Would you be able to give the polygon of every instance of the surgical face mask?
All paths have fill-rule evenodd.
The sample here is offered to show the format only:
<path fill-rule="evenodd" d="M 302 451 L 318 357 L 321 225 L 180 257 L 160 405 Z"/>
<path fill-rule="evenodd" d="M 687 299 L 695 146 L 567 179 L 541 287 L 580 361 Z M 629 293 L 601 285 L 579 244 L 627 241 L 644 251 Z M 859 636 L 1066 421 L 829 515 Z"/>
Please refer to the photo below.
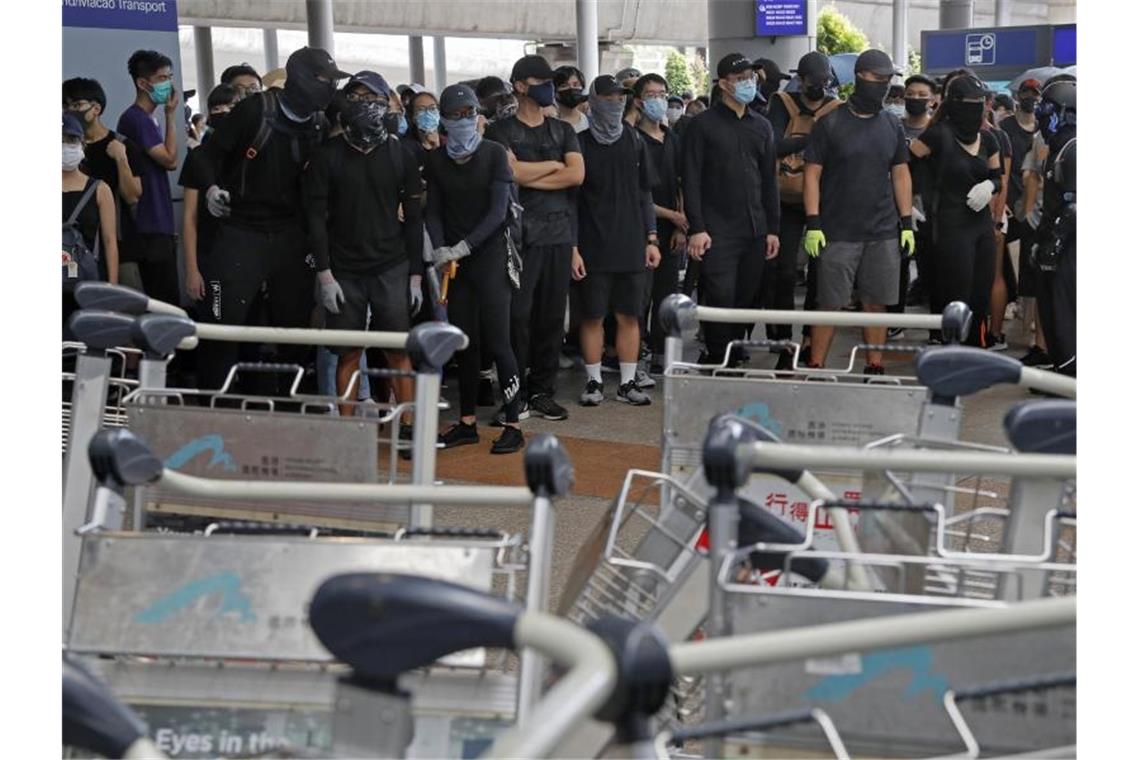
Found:
<path fill-rule="evenodd" d="M 857 77 L 854 84 L 854 90 L 849 101 L 856 111 L 863 114 L 876 114 L 883 108 L 883 104 L 890 87 L 890 81 L 878 82 Z"/>
<path fill-rule="evenodd" d="M 929 99 L 925 98 L 905 98 L 905 109 L 907 114 L 917 117 L 925 115 L 928 111 Z"/>
<path fill-rule="evenodd" d="M 84 158 L 84 149 L 82 145 L 77 143 L 63 143 L 62 148 L 62 171 L 73 171 L 77 169 Z"/>
<path fill-rule="evenodd" d="M 580 104 L 582 100 L 582 88 L 568 88 L 557 91 L 555 97 L 558 104 L 565 108 L 574 108 Z"/>
<path fill-rule="evenodd" d="M 386 130 L 391 134 L 395 134 L 402 137 L 407 131 L 407 122 L 404 115 L 401 111 L 400 113 L 387 113 L 384 118 Z"/>
<path fill-rule="evenodd" d="M 414 116 L 415 124 L 420 132 L 428 133 L 438 131 L 440 120 L 440 115 L 438 109 L 430 109 L 418 112 Z"/>
<path fill-rule="evenodd" d="M 661 123 L 666 119 L 667 104 L 664 98 L 647 98 L 642 101 L 642 111 L 649 120 L 655 123 Z"/>
<path fill-rule="evenodd" d="M 539 107 L 546 107 L 552 105 L 554 101 L 554 86 L 552 81 L 547 81 L 540 85 L 529 85 L 527 91 L 527 96 L 534 100 Z"/>
<path fill-rule="evenodd" d="M 170 80 L 154 84 L 148 92 L 150 99 L 157 105 L 162 105 L 167 103 L 173 91 L 173 82 Z"/>
<path fill-rule="evenodd" d="M 1027 96 L 1018 100 L 1018 108 L 1023 112 L 1032 114 L 1035 110 L 1036 105 L 1038 101 L 1035 96 Z"/>
<path fill-rule="evenodd" d="M 972 143 L 977 137 L 983 121 L 985 104 L 981 102 L 975 102 L 956 100 L 951 100 L 946 103 L 946 112 L 948 121 L 955 139 L 964 143 Z"/>
<path fill-rule="evenodd" d="M 456 159 L 471 155 L 478 147 L 482 139 L 477 129 L 477 117 L 473 116 L 467 118 L 453 119 L 442 118 L 441 122 L 447 133 L 447 141 L 446 148 L 449 158 Z"/>
<path fill-rule="evenodd" d="M 736 81 L 733 85 L 732 94 L 733 98 L 739 103 L 743 105 L 747 105 L 755 99 L 757 94 L 757 84 L 755 79 Z"/>
<path fill-rule="evenodd" d="M 597 141 L 604 145 L 611 145 L 620 138 L 623 127 L 622 116 L 626 105 L 623 100 L 614 101 L 595 95 L 591 95 L 589 100 L 590 108 L 588 115 L 588 122 L 590 131 Z"/>
<path fill-rule="evenodd" d="M 683 108 L 679 107 L 672 107 L 666 109 L 666 115 L 669 125 L 673 126 L 683 114 Z"/>
<path fill-rule="evenodd" d="M 896 118 L 900 119 L 904 118 L 906 114 L 906 110 L 904 104 L 893 103 L 885 106 L 884 110 L 889 113 L 893 114 Z"/>

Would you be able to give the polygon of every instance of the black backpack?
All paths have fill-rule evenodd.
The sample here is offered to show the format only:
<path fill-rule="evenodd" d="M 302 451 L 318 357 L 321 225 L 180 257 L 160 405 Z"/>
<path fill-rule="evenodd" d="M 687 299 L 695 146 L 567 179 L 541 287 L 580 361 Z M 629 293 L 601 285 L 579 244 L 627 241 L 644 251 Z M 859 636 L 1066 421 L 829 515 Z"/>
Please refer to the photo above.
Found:
<path fill-rule="evenodd" d="M 63 224 L 62 249 L 62 279 L 64 284 L 99 279 L 99 239 L 97 234 L 94 250 L 90 250 L 78 224 L 78 217 L 96 193 L 99 183 L 96 178 L 90 177 L 80 198 L 71 214 Z"/>

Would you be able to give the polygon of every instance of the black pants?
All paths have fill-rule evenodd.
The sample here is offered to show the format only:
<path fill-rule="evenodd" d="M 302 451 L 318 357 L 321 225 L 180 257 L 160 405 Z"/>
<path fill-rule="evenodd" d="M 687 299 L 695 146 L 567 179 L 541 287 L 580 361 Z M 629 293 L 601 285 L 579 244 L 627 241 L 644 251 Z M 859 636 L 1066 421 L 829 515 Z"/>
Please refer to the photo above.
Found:
<path fill-rule="evenodd" d="M 649 325 L 643 325 L 642 335 L 648 335 L 648 343 L 651 353 L 662 354 L 664 350 L 664 341 L 666 336 L 660 325 L 659 310 L 662 302 L 670 295 L 677 292 L 681 258 L 686 255 L 684 251 L 676 252 L 670 248 L 675 225 L 659 217 L 657 221 L 658 237 L 660 244 L 661 262 L 650 278 L 649 297 L 647 301 L 646 321 Z"/>
<path fill-rule="evenodd" d="M 754 303 L 762 281 L 765 263 L 765 238 L 725 238 L 712 232 L 712 246 L 702 258 L 699 291 L 701 304 L 714 307 L 748 308 Z M 748 325 L 703 323 L 706 351 L 711 359 L 719 361 L 723 358 L 729 342 L 746 337 Z"/>
<path fill-rule="evenodd" d="M 178 306 L 181 301 L 177 263 L 176 245 L 174 235 L 140 234 L 135 235 L 127 244 L 131 247 L 131 255 L 137 262 L 145 293 L 151 298 Z"/>
<path fill-rule="evenodd" d="M 309 327 L 314 305 L 315 274 L 306 260 L 306 234 L 298 227 L 290 226 L 274 232 L 259 231 L 223 224 L 219 230 L 211 257 L 209 279 L 217 282 L 219 312 L 216 321 L 229 325 L 248 325 L 263 284 L 267 287 L 266 323 L 276 327 Z M 206 341 L 199 349 L 199 383 L 202 388 L 219 388 L 229 370 L 238 360 L 238 344 Z M 278 362 L 306 365 L 313 349 L 305 346 L 280 346 L 277 357 Z"/>
<path fill-rule="evenodd" d="M 994 275 L 996 249 L 995 232 L 989 216 L 985 215 L 980 221 L 948 218 L 939 220 L 937 226 L 937 244 L 934 270 L 936 288 L 932 296 L 931 313 L 940 313 L 948 303 L 957 300 L 966 302 L 973 313 L 967 345 L 982 346 L 983 333 L 989 311 L 991 291 Z"/>
<path fill-rule="evenodd" d="M 777 258 L 766 262 L 760 294 L 759 307 L 764 309 L 787 310 L 794 310 L 797 260 L 806 221 L 806 215 L 802 206 L 781 204 L 781 212 L 779 234 L 780 246 Z M 788 325 L 766 325 L 766 333 L 769 340 L 790 340 L 792 336 L 792 327 Z"/>
<path fill-rule="evenodd" d="M 511 342 L 523 386 L 523 398 L 544 394 L 553 396 L 559 363 L 559 354 L 564 335 L 564 319 L 570 280 L 571 244 L 531 245 L 521 251 L 523 266 L 520 289 L 512 294 L 510 310 L 510 330 Z"/>
<path fill-rule="evenodd" d="M 1060 257 L 1056 271 L 1040 271 L 1039 276 L 1038 307 L 1049 353 L 1058 371 L 1076 378 L 1077 298 L 1075 243 Z"/>
<path fill-rule="evenodd" d="M 506 422 L 518 422 L 519 375 L 517 362 L 510 345 L 509 334 L 512 293 L 506 270 L 506 247 L 501 236 L 463 261 L 450 287 L 447 308 L 449 321 L 464 331 L 470 340 L 468 348 L 458 353 L 460 396 L 460 415 L 475 416 L 482 361 L 484 355 L 494 362 L 505 403 Z"/>

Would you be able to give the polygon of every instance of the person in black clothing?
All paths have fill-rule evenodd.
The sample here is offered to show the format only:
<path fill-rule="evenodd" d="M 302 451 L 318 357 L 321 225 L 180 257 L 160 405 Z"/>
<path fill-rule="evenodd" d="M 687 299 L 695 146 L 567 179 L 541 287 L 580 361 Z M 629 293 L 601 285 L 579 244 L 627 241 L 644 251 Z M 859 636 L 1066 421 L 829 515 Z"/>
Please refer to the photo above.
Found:
<path fill-rule="evenodd" d="M 666 124 L 662 112 L 667 90 L 666 80 L 657 74 L 650 73 L 643 76 L 634 85 L 635 104 L 642 116 L 638 122 L 638 128 L 646 145 L 658 180 L 652 192 L 661 258 L 661 264 L 654 269 L 649 286 L 648 310 L 646 320 L 649 324 L 648 343 L 652 355 L 650 371 L 659 373 L 663 368 L 664 334 L 658 320 L 658 308 L 663 300 L 678 289 L 678 272 L 687 239 L 688 221 L 681 209 L 680 185 L 681 153 L 680 140 Z M 639 380 L 644 371 L 639 369 Z"/>
<path fill-rule="evenodd" d="M 590 93 L 589 129 L 579 137 L 587 176 L 578 193 L 577 244 L 573 251 L 571 274 L 576 283 L 573 290 L 581 308 L 580 343 L 588 380 L 579 402 L 585 406 L 596 406 L 604 400 L 601 371 L 604 336 L 603 322 L 611 307 L 617 321 L 615 342 L 621 375 L 617 399 L 635 405 L 648 405 L 651 399 L 635 383 L 640 345 L 640 324 L 648 269 L 656 268 L 660 261 L 652 188 L 657 180 L 645 139 L 621 118 L 629 91 L 610 75 L 601 75 L 592 82 Z"/>
<path fill-rule="evenodd" d="M 684 210 L 689 223 L 688 255 L 701 264 L 699 292 L 701 303 L 710 306 L 745 308 L 752 304 L 761 285 L 765 261 L 778 256 L 780 215 L 776 168 L 777 159 L 773 129 L 767 120 L 746 107 L 755 98 L 757 85 L 753 62 L 738 53 L 729 53 L 717 65 L 717 87 L 723 95 L 712 108 L 693 119 L 685 133 L 682 178 Z M 707 323 L 704 328 L 707 349 L 702 361 L 722 361 L 729 342 L 745 336 L 744 326 Z"/>
<path fill-rule="evenodd" d="M 931 188 L 935 196 L 927 208 L 933 219 L 934 238 L 937 252 L 935 262 L 937 290 L 933 295 L 932 311 L 936 313 L 953 300 L 966 301 L 973 314 L 968 344 L 985 347 L 986 317 L 989 313 L 995 251 L 994 223 L 990 202 L 1001 190 L 1002 174 L 999 145 L 995 136 L 982 128 L 985 106 L 985 88 L 976 77 L 961 74 L 951 82 L 935 123 L 910 145 L 910 151 L 919 158 L 931 157 Z"/>
<path fill-rule="evenodd" d="M 912 158 L 910 164 L 914 210 L 916 245 L 915 261 L 917 266 L 917 277 L 903 299 L 889 310 L 896 313 L 903 313 L 907 305 L 928 305 L 933 279 L 932 268 L 933 246 L 931 238 L 931 224 L 926 219 L 922 203 L 925 177 L 924 168 L 926 162 Z M 904 107 L 906 114 L 901 123 L 908 146 L 928 128 L 932 115 L 931 109 L 937 86 L 932 79 L 917 73 L 907 78 L 904 84 Z M 905 272 L 909 273 L 909 262 L 904 259 Z M 901 334 L 892 330 L 888 332 L 889 336 Z"/>
<path fill-rule="evenodd" d="M 817 120 L 841 105 L 838 99 L 828 95 L 826 89 L 831 80 L 831 68 L 827 57 L 813 50 L 800 58 L 796 71 L 801 86 L 797 92 L 778 91 L 773 94 L 767 114 L 775 136 L 776 154 L 779 158 L 780 216 L 780 252 L 777 258 L 767 265 L 759 295 L 759 307 L 768 309 L 794 310 L 798 258 L 805 229 L 806 217 L 803 204 L 803 153 L 813 126 Z M 809 260 L 808 289 L 805 309 L 810 310 L 815 307 L 816 266 L 814 260 Z M 766 327 L 767 339 L 786 341 L 792 338 L 791 325 L 770 325 Z M 777 371 L 792 369 L 793 352 L 785 350 L 780 352 L 776 367 Z M 805 325 L 804 336 L 809 335 Z"/>
<path fill-rule="evenodd" d="M 531 414 L 553 420 L 565 419 L 569 413 L 554 400 L 555 384 L 564 332 L 564 319 L 570 280 L 571 250 L 573 243 L 572 219 L 574 204 L 573 189 L 584 181 L 584 165 L 577 137 L 572 127 L 561 119 L 545 117 L 543 111 L 554 103 L 553 71 L 543 57 L 529 54 L 516 62 L 509 77 L 520 106 L 513 117 L 497 121 L 487 128 L 486 137 L 506 147 L 523 209 L 522 255 L 523 265 L 521 285 L 511 301 L 511 341 L 523 381 L 521 418 Z"/>
<path fill-rule="evenodd" d="M 301 184 L 302 171 L 327 129 L 322 114 L 336 91 L 336 80 L 347 77 L 324 50 L 305 47 L 293 53 L 287 63 L 287 80 L 283 90 L 270 89 L 240 102 L 205 143 L 201 179 L 209 212 L 222 219 L 211 256 L 220 286 L 220 323 L 245 325 L 252 303 L 263 284 L 268 283 L 268 320 L 273 326 L 300 327 L 309 325 L 313 305 L 314 271 L 306 259 L 308 237 L 304 229 Z M 219 344 L 210 347 L 200 359 L 200 383 L 205 387 L 219 387 L 234 360 L 233 344 Z M 280 356 L 304 364 L 308 353 L 302 348 L 281 348 Z"/>
<path fill-rule="evenodd" d="M 410 328 L 409 313 L 420 306 L 423 265 L 422 204 L 423 187 L 415 161 L 394 135 L 390 137 L 383 123 L 391 91 L 382 77 L 375 72 L 361 71 L 345 84 L 346 102 L 340 117 L 343 133 L 318 147 L 303 175 L 304 201 L 310 244 L 315 258 L 326 329 L 404 332 Z M 353 372 L 359 367 L 363 348 L 337 348 L 336 394 L 345 396 Z M 411 379 L 403 377 L 392 380 L 398 402 L 409 403 L 414 399 Z M 385 352 L 389 368 L 409 371 L 410 364 L 404 352 Z M 411 436 L 410 415 L 406 415 L 399 433 L 407 439 Z M 346 416 L 351 413 L 351 405 L 340 410 Z"/>
<path fill-rule="evenodd" d="M 510 346 L 510 309 L 512 284 L 508 272 L 508 242 L 505 228 L 513 180 L 506 151 L 501 145 L 482 138 L 477 129 L 479 103 L 473 91 L 465 85 L 450 85 L 441 95 L 442 124 L 449 134 L 445 149 L 428 152 L 424 171 L 429 189 L 426 216 L 427 226 L 433 247 L 432 258 L 437 266 L 459 261 L 447 302 L 449 320 L 465 332 L 471 343 L 458 355 L 460 387 L 460 421 L 439 436 L 444 448 L 478 443 L 476 416 L 481 350 L 493 358 L 504 399 L 504 428 L 490 450 L 494 455 L 519 451 L 525 442 L 518 426 L 520 381 L 517 363 Z"/>

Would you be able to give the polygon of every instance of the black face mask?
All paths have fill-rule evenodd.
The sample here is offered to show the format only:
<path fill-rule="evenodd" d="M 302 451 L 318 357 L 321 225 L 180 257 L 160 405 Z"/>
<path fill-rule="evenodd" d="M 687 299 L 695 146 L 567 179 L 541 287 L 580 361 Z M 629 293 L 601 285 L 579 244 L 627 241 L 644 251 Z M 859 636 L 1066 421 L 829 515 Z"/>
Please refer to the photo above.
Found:
<path fill-rule="evenodd" d="M 582 96 L 583 90 L 580 88 L 567 88 L 556 92 L 555 98 L 558 104 L 566 108 L 573 108 L 577 106 L 586 99 Z"/>
<path fill-rule="evenodd" d="M 983 122 L 985 104 L 981 102 L 972 102 L 952 100 L 946 103 L 947 119 L 956 140 L 963 143 L 972 143 L 977 137 Z"/>
<path fill-rule="evenodd" d="M 890 87 L 890 81 L 878 82 L 859 78 L 855 79 L 854 90 L 849 100 L 853 108 L 858 112 L 864 114 L 875 114 L 881 111 L 886 96 Z"/>
<path fill-rule="evenodd" d="M 288 76 L 281 97 L 287 108 L 298 116 L 305 117 L 318 111 L 323 111 L 328 107 L 337 91 L 335 83 L 330 81 L 326 82 L 319 79 L 313 74 L 299 76 Z"/>
<path fill-rule="evenodd" d="M 1019 99 L 1018 104 L 1019 109 L 1023 112 L 1033 114 L 1037 103 L 1037 98 L 1030 96 Z"/>
<path fill-rule="evenodd" d="M 218 127 L 225 119 L 228 115 L 228 112 L 212 113 L 208 115 L 206 121 L 207 126 L 216 130 Z"/>
<path fill-rule="evenodd" d="M 822 85 L 814 84 L 806 86 L 803 92 L 806 98 L 811 101 L 818 101 L 823 99 L 825 95 L 825 90 Z"/>
<path fill-rule="evenodd" d="M 904 102 L 907 113 L 912 116 L 921 116 L 927 113 L 930 101 L 926 98 L 906 98 Z"/>
<path fill-rule="evenodd" d="M 388 133 L 384 120 L 387 110 L 386 104 L 379 102 L 348 102 L 340 115 L 340 120 L 345 132 L 346 138 L 354 147 L 366 150 L 384 141 L 387 137 Z"/>
<path fill-rule="evenodd" d="M 552 80 L 539 85 L 534 85 L 528 86 L 527 95 L 540 107 L 546 107 L 552 105 L 554 101 L 554 86 Z"/>

